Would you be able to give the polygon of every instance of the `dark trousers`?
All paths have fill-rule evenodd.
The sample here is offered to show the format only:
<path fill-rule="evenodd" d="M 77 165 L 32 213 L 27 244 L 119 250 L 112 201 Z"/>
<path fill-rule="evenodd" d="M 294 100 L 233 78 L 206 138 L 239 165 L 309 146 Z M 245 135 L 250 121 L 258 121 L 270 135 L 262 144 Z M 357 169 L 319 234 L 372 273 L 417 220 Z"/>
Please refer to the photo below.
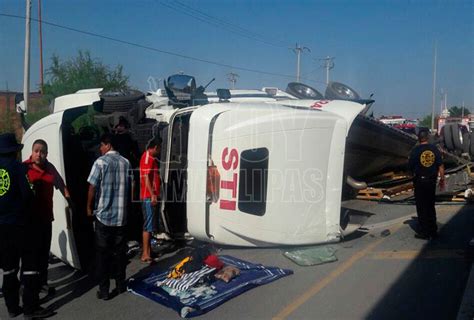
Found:
<path fill-rule="evenodd" d="M 2 289 L 6 305 L 8 310 L 13 312 L 19 305 L 19 291 L 20 283 L 18 279 L 18 275 L 21 253 L 24 230 L 23 226 L 7 225 L 0 225 L 0 268 L 3 269 L 3 284 Z"/>
<path fill-rule="evenodd" d="M 36 224 L 30 223 L 25 226 L 25 240 L 22 252 L 21 261 L 21 280 L 23 284 L 23 305 L 25 313 L 33 313 L 39 306 L 39 292 L 41 287 L 40 274 L 40 262 L 41 260 L 40 255 L 41 241 L 40 241 L 42 229 Z"/>
<path fill-rule="evenodd" d="M 425 179 L 421 178 L 414 178 L 414 190 L 416 205 L 419 227 L 418 233 L 426 235 L 435 235 L 437 232 L 436 214 L 435 207 L 436 179 L 436 178 Z"/>
<path fill-rule="evenodd" d="M 118 287 L 125 287 L 126 269 L 127 260 L 126 255 L 126 227 L 117 227 L 107 226 L 96 220 L 95 224 L 96 263 L 96 276 L 99 283 L 99 289 L 101 293 L 108 293 L 109 291 L 111 278 L 115 279 L 116 285 Z"/>
<path fill-rule="evenodd" d="M 0 225 L 0 265 L 4 272 L 2 290 L 5 298 L 5 302 L 8 310 L 13 312 L 19 305 L 19 289 L 20 283 L 18 277 L 19 266 L 21 258 L 22 272 L 22 280 L 24 285 L 23 294 L 23 304 L 25 313 L 31 313 L 37 309 L 39 305 L 39 287 L 38 256 L 36 251 L 34 234 L 30 233 L 33 228 L 11 225 Z"/>
<path fill-rule="evenodd" d="M 52 236 L 52 223 L 48 223 L 44 224 L 37 224 L 38 231 L 37 236 L 38 236 L 36 240 L 38 244 L 38 252 L 39 272 L 39 277 L 40 285 L 47 285 L 48 276 L 49 258 Z"/>

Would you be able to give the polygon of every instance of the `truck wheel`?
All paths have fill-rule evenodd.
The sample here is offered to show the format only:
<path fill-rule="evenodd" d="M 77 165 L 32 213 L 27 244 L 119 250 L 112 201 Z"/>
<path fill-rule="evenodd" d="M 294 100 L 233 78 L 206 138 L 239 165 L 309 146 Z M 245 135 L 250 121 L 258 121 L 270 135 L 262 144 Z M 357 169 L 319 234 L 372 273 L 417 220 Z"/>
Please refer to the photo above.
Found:
<path fill-rule="evenodd" d="M 325 98 L 328 99 L 351 100 L 355 100 L 360 99 L 360 97 L 358 93 L 353 89 L 346 85 L 338 82 L 329 82 L 325 92 Z"/>
<path fill-rule="evenodd" d="M 309 86 L 302 83 L 296 82 L 290 82 L 287 86 L 286 92 L 300 99 L 322 100 L 324 97 L 320 92 L 313 88 Z"/>
<path fill-rule="evenodd" d="M 454 149 L 460 152 L 463 152 L 463 138 L 461 129 L 459 128 L 457 124 L 451 124 L 451 128 L 452 138 L 454 146 Z"/>
<path fill-rule="evenodd" d="M 452 130 L 451 128 L 452 124 L 448 124 L 443 127 L 443 131 L 444 143 L 445 147 L 450 151 L 454 151 L 454 145 L 452 135 Z"/>
<path fill-rule="evenodd" d="M 470 133 L 470 145 L 469 152 L 472 158 L 473 156 L 474 158 L 474 131 Z"/>
<path fill-rule="evenodd" d="M 470 136 L 469 132 L 465 132 L 462 134 L 463 152 L 464 153 L 469 153 L 470 145 Z"/>
<path fill-rule="evenodd" d="M 145 119 L 140 123 L 136 124 L 134 127 L 134 135 L 139 147 L 140 152 L 144 152 L 149 141 L 158 135 L 158 122 L 154 119 Z"/>
<path fill-rule="evenodd" d="M 106 92 L 100 95 L 103 102 L 103 113 L 111 113 L 117 111 L 127 111 L 132 108 L 135 103 L 139 100 L 145 97 L 143 93 L 137 90 L 122 90 L 124 91 L 110 92 Z"/>

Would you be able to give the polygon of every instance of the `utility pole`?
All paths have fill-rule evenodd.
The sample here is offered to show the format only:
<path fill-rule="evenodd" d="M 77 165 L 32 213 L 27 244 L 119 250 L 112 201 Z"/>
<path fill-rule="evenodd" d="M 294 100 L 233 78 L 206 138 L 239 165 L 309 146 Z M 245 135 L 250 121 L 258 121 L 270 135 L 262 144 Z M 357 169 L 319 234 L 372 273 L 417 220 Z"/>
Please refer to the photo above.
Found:
<path fill-rule="evenodd" d="M 434 52 L 434 59 L 433 78 L 433 82 L 432 101 L 432 108 L 431 125 L 431 129 L 433 132 L 434 128 L 435 110 L 436 94 L 436 78 L 437 58 L 437 41 L 435 41 Z"/>
<path fill-rule="evenodd" d="M 30 72 L 29 67 L 30 69 L 30 40 L 31 20 L 30 16 L 31 8 L 31 0 L 26 0 L 26 8 L 25 31 L 25 40 L 24 63 L 24 83 L 23 87 L 24 101 L 24 110 L 20 110 L 26 113 L 28 106 L 29 86 Z"/>
<path fill-rule="evenodd" d="M 10 132 L 12 127 L 11 125 L 12 121 L 11 116 L 10 103 L 11 105 L 10 99 L 10 95 L 8 81 L 5 82 L 6 86 L 6 116 L 4 120 L 2 121 L 5 123 L 5 127 L 6 131 Z"/>
<path fill-rule="evenodd" d="M 300 64 L 301 54 L 305 49 L 307 52 L 311 52 L 312 51 L 308 48 L 299 46 L 296 42 L 295 48 L 291 50 L 297 55 L 297 66 L 296 81 L 299 82 L 300 82 Z"/>
<path fill-rule="evenodd" d="M 38 17 L 39 29 L 38 27 L 39 35 L 39 43 L 40 63 L 40 88 L 41 94 L 43 94 L 44 80 L 43 59 L 42 40 L 42 24 L 41 5 L 41 0 L 38 0 Z"/>
<path fill-rule="evenodd" d="M 237 78 L 239 78 L 239 75 L 237 73 L 231 72 L 227 74 L 229 82 L 231 83 L 232 89 L 235 89 L 235 85 L 237 81 Z"/>
<path fill-rule="evenodd" d="M 324 64 L 322 65 L 326 70 L 326 84 L 330 83 L 329 82 L 329 70 L 330 70 L 334 68 L 334 61 L 335 57 L 326 56 L 328 57 L 321 59 L 318 60 L 323 61 L 324 61 Z"/>
<path fill-rule="evenodd" d="M 441 111 L 440 109 L 441 113 L 442 112 L 446 109 L 445 102 L 445 89 L 443 88 L 441 88 L 439 92 L 440 104 Z"/>

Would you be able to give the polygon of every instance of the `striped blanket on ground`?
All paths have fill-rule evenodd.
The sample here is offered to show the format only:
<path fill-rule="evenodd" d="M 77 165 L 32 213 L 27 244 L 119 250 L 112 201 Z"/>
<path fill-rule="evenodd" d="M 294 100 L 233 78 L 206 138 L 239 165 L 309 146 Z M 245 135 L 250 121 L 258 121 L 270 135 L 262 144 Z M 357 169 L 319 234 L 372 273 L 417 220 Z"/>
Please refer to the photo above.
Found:
<path fill-rule="evenodd" d="M 201 315 L 217 307 L 227 301 L 255 287 L 269 283 L 283 277 L 290 275 L 294 271 L 275 267 L 268 267 L 260 264 L 256 264 L 225 255 L 219 256 L 219 258 L 224 264 L 233 266 L 239 268 L 241 272 L 240 275 L 234 278 L 228 283 L 219 280 L 213 281 L 212 286 L 202 287 L 191 287 L 186 291 L 177 290 L 166 287 L 158 287 L 156 282 L 167 280 L 168 270 L 160 270 L 160 266 L 156 265 L 154 269 L 145 275 L 137 278 L 131 278 L 128 285 L 128 290 L 137 295 L 145 297 L 177 311 L 181 317 L 186 318 Z M 172 291 L 172 295 L 167 291 Z"/>
<path fill-rule="evenodd" d="M 190 273 L 186 273 L 178 279 L 168 278 L 164 280 L 155 282 L 157 286 L 167 286 L 171 288 L 180 290 L 185 291 L 197 283 L 204 277 L 215 270 L 215 268 L 211 268 L 207 266 L 205 266 L 199 270 Z"/>

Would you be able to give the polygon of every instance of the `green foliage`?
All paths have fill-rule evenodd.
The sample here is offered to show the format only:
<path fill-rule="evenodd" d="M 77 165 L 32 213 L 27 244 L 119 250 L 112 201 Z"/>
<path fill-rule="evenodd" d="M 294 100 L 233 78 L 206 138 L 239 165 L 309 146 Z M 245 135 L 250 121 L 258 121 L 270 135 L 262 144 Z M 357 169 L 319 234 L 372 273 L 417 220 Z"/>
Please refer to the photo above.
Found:
<path fill-rule="evenodd" d="M 430 114 L 428 115 L 427 115 L 419 122 L 419 126 L 426 127 L 430 128 L 431 126 L 431 121 L 432 115 Z M 436 119 L 436 114 L 435 117 Z"/>
<path fill-rule="evenodd" d="M 27 123 L 30 125 L 34 124 L 35 122 L 48 115 L 49 113 L 50 112 L 46 109 L 44 109 L 34 112 L 28 112 L 25 118 Z"/>
<path fill-rule="evenodd" d="M 7 111 L 5 115 L 0 118 L 0 134 L 4 133 L 13 132 L 13 123 L 12 118 L 10 114 L 11 113 Z"/>
<path fill-rule="evenodd" d="M 51 64 L 46 73 L 49 78 L 48 82 L 44 86 L 43 90 L 48 99 L 52 99 L 58 96 L 74 93 L 78 90 L 90 88 L 103 88 L 107 91 L 114 90 L 127 89 L 129 77 L 123 74 L 123 67 L 119 64 L 114 70 L 97 59 L 93 59 L 88 51 L 79 51 L 77 56 L 66 61 L 62 62 L 57 55 L 52 55 Z"/>
<path fill-rule="evenodd" d="M 92 108 L 94 107 L 88 107 L 87 112 L 83 114 L 77 118 L 73 121 L 72 122 L 72 128 L 73 126 L 75 132 L 79 132 L 80 129 L 84 127 L 89 127 L 94 126 L 94 120 L 93 122 L 94 116 L 98 113 Z"/>
<path fill-rule="evenodd" d="M 469 109 L 455 106 L 454 106 L 450 108 L 449 107 L 450 116 L 453 117 L 460 117 L 463 115 L 465 116 L 470 114 L 470 113 Z"/>
<path fill-rule="evenodd" d="M 43 97 L 36 99 L 30 99 L 29 101 L 28 112 L 25 118 L 27 123 L 31 125 L 42 118 L 50 114 L 49 106 L 50 102 L 48 98 L 44 96 Z"/>

